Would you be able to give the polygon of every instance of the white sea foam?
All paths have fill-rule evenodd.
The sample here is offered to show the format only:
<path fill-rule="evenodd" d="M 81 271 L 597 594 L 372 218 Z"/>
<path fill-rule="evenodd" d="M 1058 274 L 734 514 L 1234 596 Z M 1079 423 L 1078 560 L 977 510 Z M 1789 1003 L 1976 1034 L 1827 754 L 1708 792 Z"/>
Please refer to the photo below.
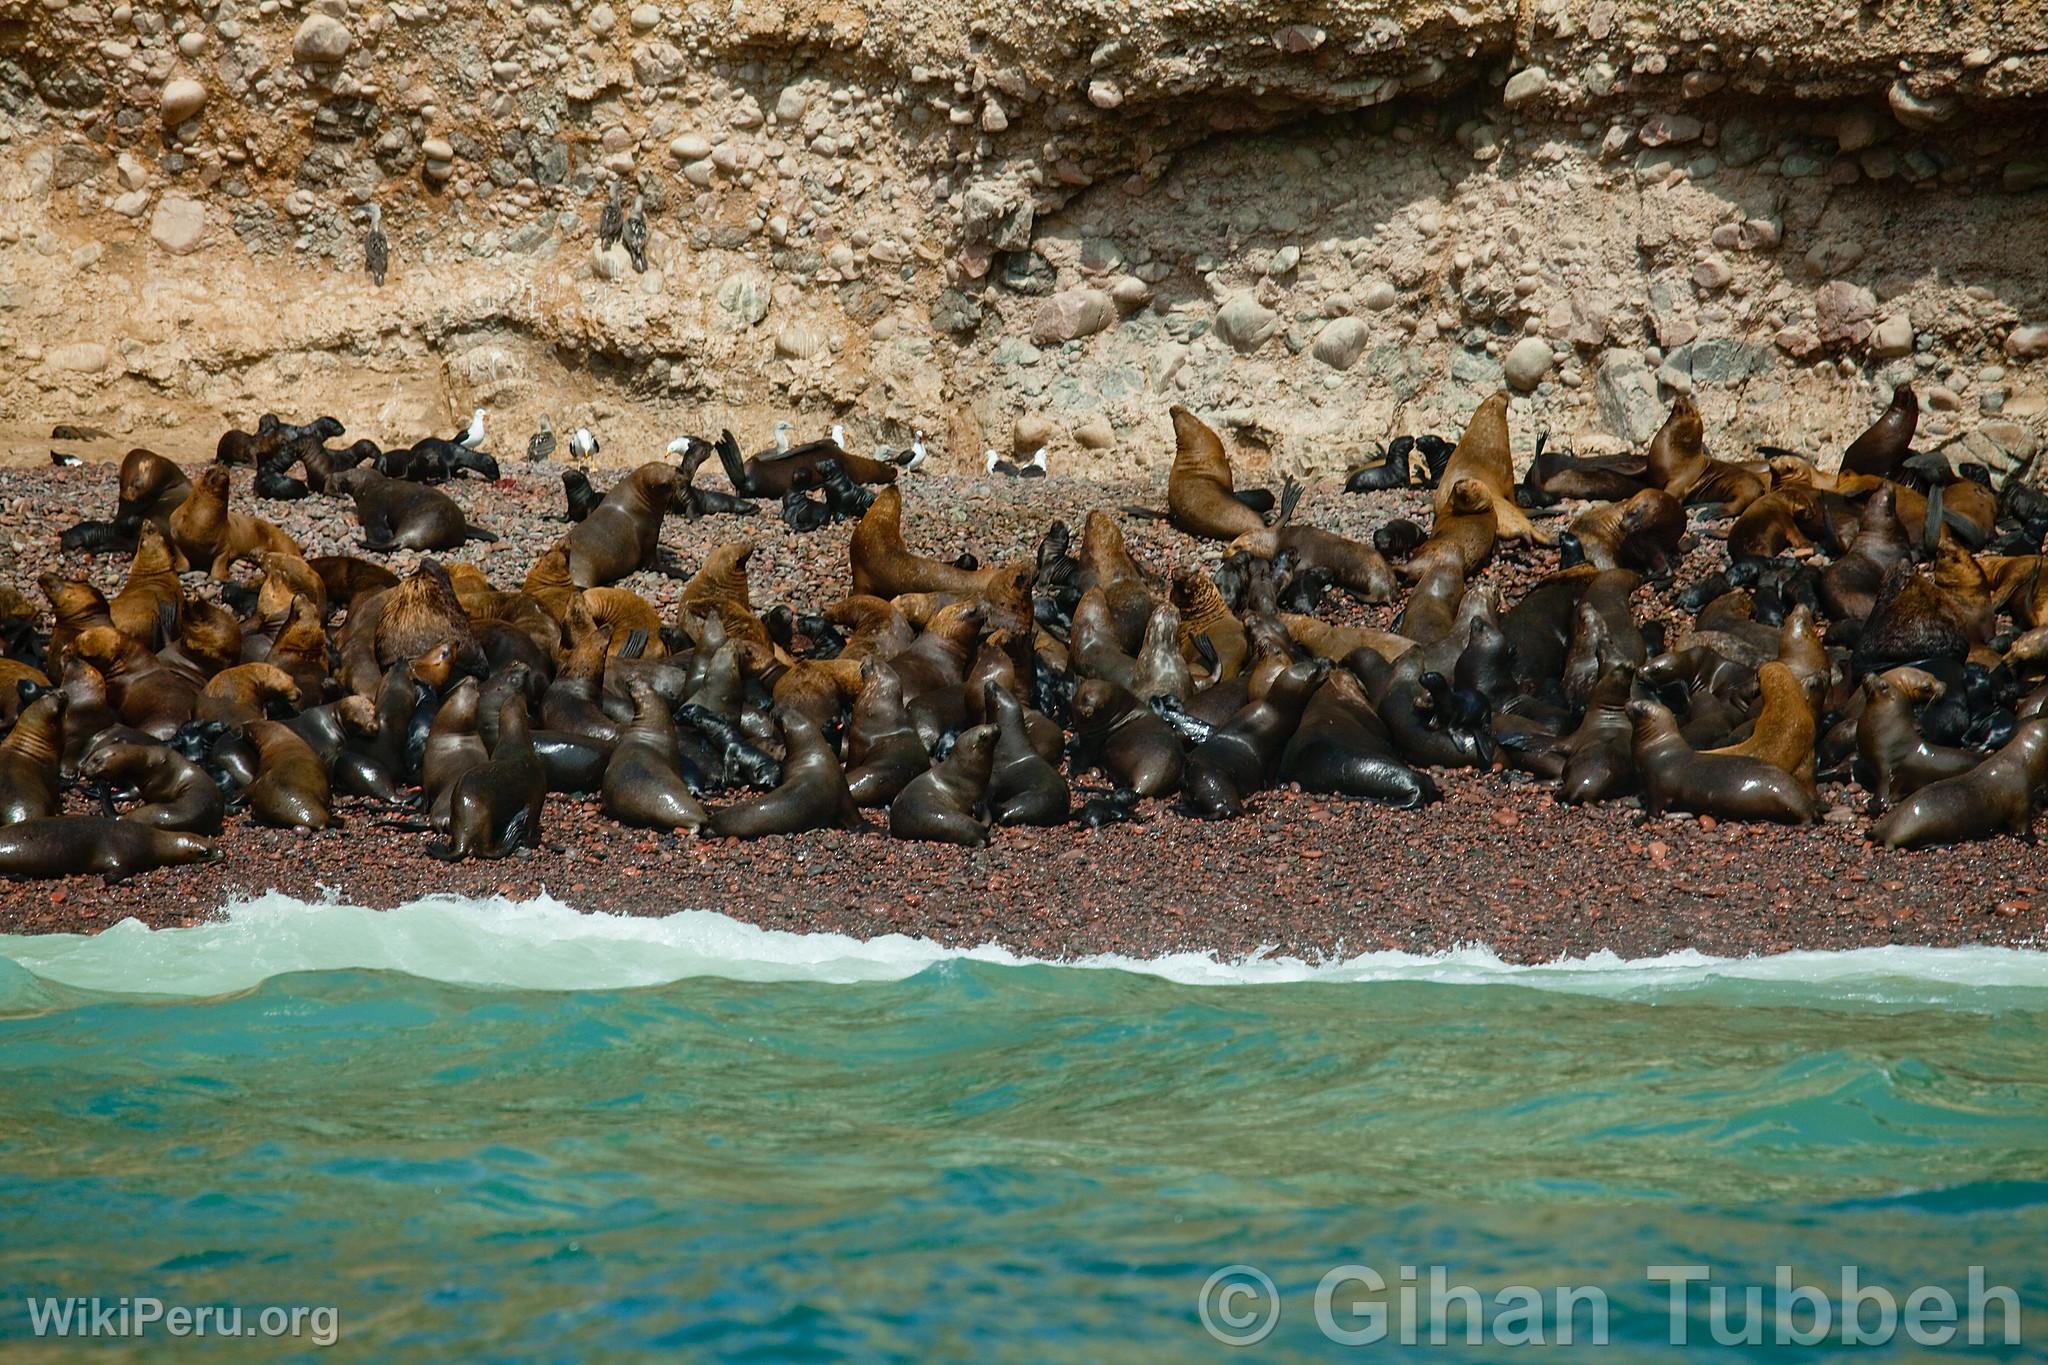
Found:
<path fill-rule="evenodd" d="M 1985 992 L 2040 991 L 2048 1003 L 2048 953 L 1985 947 L 1945 949 L 1896 946 L 1731 959 L 1686 952 L 1632 961 L 1607 952 L 1540 965 L 1508 964 L 1482 945 L 1429 955 L 1390 951 L 1317 962 L 1264 953 L 1234 960 L 1191 951 L 1144 959 L 1108 954 L 1047 964 L 994 945 L 962 950 L 895 933 L 872 938 L 763 929 L 714 912 L 685 910 L 660 918 L 586 914 L 547 896 L 522 902 L 435 895 L 388 912 L 272 894 L 229 905 L 224 918 L 190 928 L 152 930 L 131 919 L 96 935 L 0 936 L 0 955 L 47 982 L 99 992 L 204 997 L 242 990 L 282 973 L 354 969 L 390 970 L 448 983 L 539 990 L 614 989 L 708 976 L 747 981 L 863 982 L 900 980 L 947 961 L 1126 971 L 1199 986 L 1273 985 L 1302 982 L 1431 982 L 1465 985 L 1502 984 L 1636 1000 L 1681 999 L 1698 990 L 1783 1004 L 1788 987 L 1812 987 L 1811 997 L 1828 1001 L 1966 1006 Z"/>

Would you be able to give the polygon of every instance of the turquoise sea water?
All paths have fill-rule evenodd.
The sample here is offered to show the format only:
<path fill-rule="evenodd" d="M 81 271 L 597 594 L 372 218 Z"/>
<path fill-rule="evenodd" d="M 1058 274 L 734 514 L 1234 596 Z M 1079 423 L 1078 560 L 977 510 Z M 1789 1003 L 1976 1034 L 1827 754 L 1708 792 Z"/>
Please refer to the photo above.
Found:
<path fill-rule="evenodd" d="M 76 1345 L 36 1338 L 30 1298 L 152 1296 L 168 1305 L 333 1306 L 341 1339 L 328 1358 L 600 1359 L 673 1352 L 712 1359 L 1393 1359 L 2044 1359 L 2048 1334 L 2048 957 L 2000 950 L 1883 950 L 1720 963 L 1696 957 L 1511 969 L 1480 950 L 1434 959 L 1381 954 L 1329 966 L 1201 959 L 1053 966 L 913 942 L 767 934 L 708 913 L 639 921 L 579 916 L 553 903 L 432 901 L 388 915 L 270 898 L 200 929 L 0 940 L 0 1355 L 75 1359 Z M 1945 1286 L 1966 1314 L 1972 1265 L 2021 1304 L 2019 1345 L 1990 1308 L 1986 1344 L 1847 1346 L 1839 1324 L 1816 1346 L 1776 1345 L 1774 1268 L 1839 1300 L 1843 1265 L 1902 1302 L 1918 1286 Z M 1253 1266 L 1277 1292 L 1279 1319 L 1250 1353 L 1212 1339 L 1197 1303 L 1217 1270 Z M 1747 1286 L 1763 1288 L 1762 1343 L 1717 1347 L 1705 1284 L 1693 1288 L 1677 1346 L 1657 1265 L 1707 1265 L 1740 1332 Z M 1556 1342 L 1560 1286 L 1605 1293 L 1607 1350 L 1587 1301 L 1571 1311 L 1575 1344 L 1524 1350 L 1493 1296 L 1517 1284 L 1541 1292 L 1543 1335 Z M 1316 1320 L 1317 1284 L 1346 1263 L 1372 1268 L 1388 1289 L 1345 1279 L 1328 1313 L 1339 1331 L 1363 1330 L 1381 1301 L 1389 1341 L 1340 1348 Z M 1241 1270 L 1210 1287 L 1210 1321 L 1226 1334 L 1256 1329 L 1272 1305 Z M 1428 1312 L 1432 1266 L 1481 1295 L 1481 1345 L 1468 1346 L 1459 1311 Z M 221 1344 L 153 1332 L 97 1350 L 212 1357 Z M 1401 1305 L 1401 1267 L 1416 1267 L 1416 1310 Z M 320 1355 L 303 1337 L 259 1349 Z"/>

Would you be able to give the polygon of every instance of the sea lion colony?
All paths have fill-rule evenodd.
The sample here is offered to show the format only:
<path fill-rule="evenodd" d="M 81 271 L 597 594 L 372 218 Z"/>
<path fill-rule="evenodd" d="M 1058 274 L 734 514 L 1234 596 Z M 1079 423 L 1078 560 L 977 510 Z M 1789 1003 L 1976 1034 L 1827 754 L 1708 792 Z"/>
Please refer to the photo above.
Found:
<path fill-rule="evenodd" d="M 1199 817 L 1231 817 L 1274 784 L 1411 808 L 1434 798 L 1430 767 L 1512 767 L 1553 782 L 1567 804 L 1633 798 L 1645 809 L 1805 824 L 1823 812 L 1817 783 L 1853 779 L 1866 795 L 1874 841 L 1906 847 L 2028 831 L 2048 770 L 2048 499 L 1912 450 L 1914 396 L 1904 388 L 1835 470 L 1789 450 L 1738 461 L 1708 455 L 1698 410 L 1684 397 L 1643 455 L 1586 460 L 1543 449 L 1514 477 L 1504 392 L 1481 404 L 1458 442 L 1403 438 L 1346 489 L 1429 488 L 1430 526 L 1393 518 L 1365 544 L 1307 525 L 1299 490 L 1240 490 L 1218 434 L 1181 408 L 1164 509 L 1123 508 L 1228 548 L 1219 570 L 1158 575 L 1135 560 L 1111 511 L 1049 527 L 1031 559 L 994 565 L 926 557 L 906 545 L 899 468 L 819 441 L 741 459 L 735 441 L 685 438 L 599 496 L 580 470 L 565 476 L 566 532 L 514 584 L 429 558 L 402 580 L 375 557 L 393 546 L 435 550 L 493 537 L 433 484 L 497 467 L 462 438 L 384 452 L 364 440 L 336 449 L 336 419 L 229 433 L 195 476 L 145 449 L 123 461 L 115 516 L 63 531 L 66 547 L 129 557 L 112 597 L 85 579 L 41 578 L 47 617 L 16 587 L 5 589 L 0 682 L 0 875 L 126 877 L 159 865 L 214 859 L 231 818 L 313 830 L 333 825 L 336 794 L 369 798 L 438 858 L 500 857 L 539 839 L 550 793 L 595 794 L 608 815 L 634 826 L 732 838 L 863 826 L 871 810 L 895 837 L 978 845 L 1002 824 L 1109 823 L 1160 797 Z M 687 567 L 663 564 L 663 518 L 757 512 L 756 497 L 778 498 L 792 528 L 854 519 L 848 576 L 806 604 L 754 602 L 742 539 Z M 233 498 L 228 465 L 255 464 L 257 494 L 351 500 L 367 554 L 307 557 L 286 533 Z M 1556 565 L 1512 604 L 1471 579 L 1496 554 Z M 1401 606 L 1390 631 L 1335 624 L 1317 612 L 1332 592 Z M 1690 537 L 1726 540 L 1726 567 L 1679 590 L 1670 573 Z M 686 581 L 672 616 L 616 582 L 653 566 Z M 715 453 L 737 493 L 697 488 L 695 473 Z M 1092 772 L 1115 791 L 1076 806 L 1069 780 Z M 100 802 L 101 816 L 59 814 L 70 788 Z"/>

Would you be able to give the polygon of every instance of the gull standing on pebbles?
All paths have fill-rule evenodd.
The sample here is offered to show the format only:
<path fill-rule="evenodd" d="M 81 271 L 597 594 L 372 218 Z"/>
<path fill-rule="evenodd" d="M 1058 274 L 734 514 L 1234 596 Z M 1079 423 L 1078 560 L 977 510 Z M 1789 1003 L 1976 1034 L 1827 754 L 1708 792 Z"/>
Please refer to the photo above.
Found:
<path fill-rule="evenodd" d="M 557 444 L 550 420 L 546 414 L 542 414 L 539 419 L 539 430 L 530 437 L 527 447 L 527 459 L 531 462 L 541 462 L 546 460 L 554 453 Z"/>
<path fill-rule="evenodd" d="M 843 449 L 845 448 L 845 431 L 843 425 L 835 423 L 830 430 L 830 436 L 832 443 Z"/>
<path fill-rule="evenodd" d="M 388 243 L 381 226 L 381 207 L 373 202 L 368 206 L 369 230 L 365 240 L 365 263 L 367 272 L 379 288 L 385 283 L 388 266 Z"/>
<path fill-rule="evenodd" d="M 776 422 L 774 429 L 774 439 L 777 453 L 787 453 L 791 448 L 790 434 L 793 429 L 793 424 L 786 420 Z"/>
<path fill-rule="evenodd" d="M 578 427 L 568 440 L 572 454 L 579 460 L 587 461 L 600 450 L 598 442 L 586 428 Z"/>

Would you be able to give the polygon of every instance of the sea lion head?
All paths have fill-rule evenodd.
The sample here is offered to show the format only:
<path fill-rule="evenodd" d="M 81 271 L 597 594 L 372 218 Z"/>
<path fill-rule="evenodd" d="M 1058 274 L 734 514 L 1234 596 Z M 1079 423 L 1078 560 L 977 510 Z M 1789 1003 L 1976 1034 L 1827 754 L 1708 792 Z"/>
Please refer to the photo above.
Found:
<path fill-rule="evenodd" d="M 1472 515 L 1482 513 L 1493 507 L 1493 494 L 1484 484 L 1476 480 L 1461 478 L 1454 483 L 1451 489 L 1447 506 L 1452 515 Z"/>

